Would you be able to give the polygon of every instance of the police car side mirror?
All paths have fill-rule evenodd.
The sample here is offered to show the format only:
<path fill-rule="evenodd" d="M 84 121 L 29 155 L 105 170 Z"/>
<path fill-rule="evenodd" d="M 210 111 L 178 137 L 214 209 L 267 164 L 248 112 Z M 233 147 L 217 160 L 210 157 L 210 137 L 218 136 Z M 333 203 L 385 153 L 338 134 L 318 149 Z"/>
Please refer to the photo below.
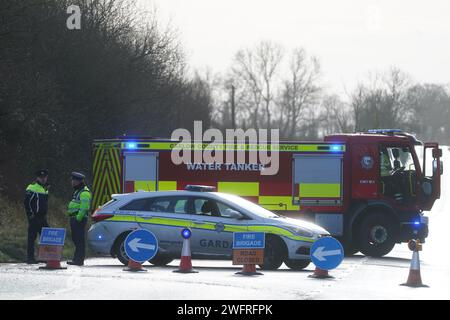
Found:
<path fill-rule="evenodd" d="M 227 209 L 226 211 L 226 215 L 230 218 L 238 220 L 243 219 L 243 215 L 237 211 L 231 209 Z"/>

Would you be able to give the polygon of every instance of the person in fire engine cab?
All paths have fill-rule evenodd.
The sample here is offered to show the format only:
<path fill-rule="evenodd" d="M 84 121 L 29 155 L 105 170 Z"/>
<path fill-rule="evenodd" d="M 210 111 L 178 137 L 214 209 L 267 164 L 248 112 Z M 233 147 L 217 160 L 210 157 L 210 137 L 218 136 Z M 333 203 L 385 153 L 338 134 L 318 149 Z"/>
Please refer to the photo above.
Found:
<path fill-rule="evenodd" d="M 85 253 L 85 230 L 91 202 L 91 193 L 86 184 L 84 174 L 77 172 L 71 172 L 71 181 L 73 189 L 74 190 L 72 199 L 68 206 L 68 213 L 70 221 L 72 240 L 75 246 L 75 250 L 73 260 L 66 262 L 70 265 L 76 265 L 80 266 L 84 265 Z"/>
<path fill-rule="evenodd" d="M 48 181 L 48 170 L 44 169 L 39 169 L 35 175 L 36 177 L 34 182 L 28 185 L 26 189 L 24 201 L 24 205 L 28 221 L 27 253 L 27 258 L 26 262 L 29 264 L 34 264 L 39 263 L 35 260 L 34 251 L 35 242 L 37 235 L 41 233 L 41 228 L 49 226 L 46 218 L 48 207 L 48 190 L 49 186 Z"/>
<path fill-rule="evenodd" d="M 396 174 L 397 171 L 403 167 L 399 159 L 399 149 L 395 148 L 391 148 L 392 155 L 394 159 L 392 166 L 392 164 L 388 149 L 389 148 L 383 147 L 380 152 L 380 173 L 381 179 L 382 193 L 387 196 L 393 197 L 397 202 L 401 202 L 404 200 L 403 189 L 403 185 L 402 176 Z"/>
<path fill-rule="evenodd" d="M 380 156 L 380 169 L 381 177 L 388 177 L 391 175 L 392 167 L 390 159 L 387 148 L 385 148 L 385 147 L 381 149 Z"/>

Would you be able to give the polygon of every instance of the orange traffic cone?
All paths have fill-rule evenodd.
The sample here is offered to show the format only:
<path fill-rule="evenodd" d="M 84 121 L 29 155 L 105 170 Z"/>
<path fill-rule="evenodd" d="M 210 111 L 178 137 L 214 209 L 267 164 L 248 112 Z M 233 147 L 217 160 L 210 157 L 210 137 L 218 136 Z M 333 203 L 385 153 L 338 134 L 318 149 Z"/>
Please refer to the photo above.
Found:
<path fill-rule="evenodd" d="M 189 238 L 185 239 L 184 237 L 183 242 L 180 265 L 178 269 L 173 271 L 173 272 L 186 273 L 198 273 L 198 271 L 194 270 L 192 267 L 191 257 L 190 244 L 190 240 Z"/>
<path fill-rule="evenodd" d="M 333 277 L 329 275 L 328 270 L 324 270 L 319 268 L 316 265 L 316 267 L 313 274 L 308 276 L 308 277 L 313 278 L 322 279 L 333 278 Z"/>
<path fill-rule="evenodd" d="M 263 273 L 257 272 L 256 269 L 256 265 L 252 264 L 244 264 L 242 270 L 238 272 L 236 272 L 236 274 L 247 275 L 245 276 L 259 275 L 263 275 Z"/>
<path fill-rule="evenodd" d="M 39 269 L 46 270 L 52 270 L 67 269 L 67 267 L 61 267 L 61 262 L 58 260 L 47 260 L 44 267 L 39 267 Z"/>
<path fill-rule="evenodd" d="M 67 267 L 61 267 L 61 262 L 58 260 L 48 260 L 47 262 L 46 260 L 45 266 L 41 267 L 39 267 L 39 269 L 44 270 L 52 270 L 67 269 Z"/>
<path fill-rule="evenodd" d="M 134 261 L 131 259 L 129 259 L 127 267 L 123 269 L 123 271 L 138 272 L 143 272 L 147 271 L 147 270 L 143 268 L 141 263 Z"/>
<path fill-rule="evenodd" d="M 410 266 L 410 269 L 408 277 L 407 282 L 400 285 L 406 286 L 413 287 L 429 287 L 422 283 L 420 271 L 420 265 L 419 252 L 417 251 L 413 251 L 413 254 Z"/>
<path fill-rule="evenodd" d="M 39 267 L 39 269 L 50 270 L 67 269 L 67 267 L 62 267 L 59 260 L 48 260 L 47 262 L 46 260 L 46 265 L 44 266 Z"/>

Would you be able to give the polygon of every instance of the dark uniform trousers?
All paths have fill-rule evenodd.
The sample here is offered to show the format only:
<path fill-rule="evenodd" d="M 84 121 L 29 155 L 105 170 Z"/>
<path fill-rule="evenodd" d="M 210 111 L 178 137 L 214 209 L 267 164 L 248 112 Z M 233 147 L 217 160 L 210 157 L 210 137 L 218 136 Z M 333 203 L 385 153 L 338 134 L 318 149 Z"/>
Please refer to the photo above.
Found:
<path fill-rule="evenodd" d="M 87 222 L 87 217 L 84 217 L 79 223 L 76 219 L 76 217 L 70 217 L 70 223 L 72 238 L 72 240 L 75 246 L 75 250 L 74 254 L 73 261 L 79 263 L 83 263 L 85 258 L 85 230 Z"/>
<path fill-rule="evenodd" d="M 42 227 L 49 227 L 48 223 L 45 216 L 37 215 L 33 216 L 35 217 L 28 217 L 28 231 L 27 252 L 27 256 L 28 260 L 34 260 L 34 255 L 35 241 L 37 237 L 38 233 L 40 236 Z"/>

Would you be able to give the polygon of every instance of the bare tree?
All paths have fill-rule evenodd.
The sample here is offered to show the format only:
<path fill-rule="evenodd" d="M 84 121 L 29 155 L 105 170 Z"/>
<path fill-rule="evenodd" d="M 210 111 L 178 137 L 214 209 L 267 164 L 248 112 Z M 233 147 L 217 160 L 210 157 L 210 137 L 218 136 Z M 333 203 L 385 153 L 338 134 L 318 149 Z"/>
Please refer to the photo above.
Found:
<path fill-rule="evenodd" d="M 315 57 L 307 58 L 304 48 L 298 48 L 293 51 L 289 62 L 287 76 L 284 80 L 281 95 L 279 121 L 280 128 L 282 129 L 282 136 L 289 138 L 294 138 L 297 134 L 298 127 L 304 112 L 306 108 L 314 107 L 318 99 L 321 89 L 317 83 L 320 75 L 320 65 L 318 61 Z"/>
<path fill-rule="evenodd" d="M 366 90 L 362 84 L 359 84 L 354 92 L 352 93 L 350 98 L 351 102 L 350 104 L 353 112 L 353 116 L 354 124 L 355 131 L 360 131 L 361 129 L 361 122 L 360 124 L 361 114 L 364 107 Z"/>
<path fill-rule="evenodd" d="M 413 111 L 413 113 L 408 122 L 409 130 L 418 134 L 427 140 L 437 141 L 446 145 L 450 139 L 450 91 L 442 85 L 434 84 L 417 84 L 409 88 L 407 95 L 406 102 Z"/>
<path fill-rule="evenodd" d="M 379 128 L 383 127 L 387 128 L 404 126 L 411 114 L 412 110 L 405 102 L 405 100 L 410 81 L 407 75 L 397 68 L 392 68 L 384 74 L 377 74 L 369 79 L 366 83 L 360 83 L 354 92 L 351 96 L 351 104 L 353 111 L 355 123 L 355 130 L 363 130 L 371 128 Z"/>
<path fill-rule="evenodd" d="M 240 90 L 238 101 L 240 106 L 248 109 L 252 122 L 253 128 L 259 128 L 261 124 L 267 128 L 271 128 L 272 114 L 272 110 L 275 99 L 275 89 L 276 78 L 283 55 L 283 49 L 278 45 L 274 43 L 266 41 L 262 41 L 253 48 L 239 50 L 235 57 L 235 63 L 232 69 L 232 79 L 241 85 L 237 88 Z M 265 114 L 265 123 L 259 120 L 261 111 Z"/>
<path fill-rule="evenodd" d="M 384 123 L 390 127 L 405 122 L 407 114 L 411 111 L 409 107 L 405 102 L 405 99 L 410 82 L 409 76 L 396 67 L 392 67 L 384 76 L 383 82 L 386 88 L 385 91 L 385 97 L 381 112 L 384 116 Z"/>
<path fill-rule="evenodd" d="M 322 102 L 323 113 L 324 113 L 322 126 L 324 135 L 340 132 L 350 132 L 353 130 L 352 117 L 352 111 L 350 106 L 340 99 L 341 98 L 337 95 L 334 94 L 325 96 Z"/>

